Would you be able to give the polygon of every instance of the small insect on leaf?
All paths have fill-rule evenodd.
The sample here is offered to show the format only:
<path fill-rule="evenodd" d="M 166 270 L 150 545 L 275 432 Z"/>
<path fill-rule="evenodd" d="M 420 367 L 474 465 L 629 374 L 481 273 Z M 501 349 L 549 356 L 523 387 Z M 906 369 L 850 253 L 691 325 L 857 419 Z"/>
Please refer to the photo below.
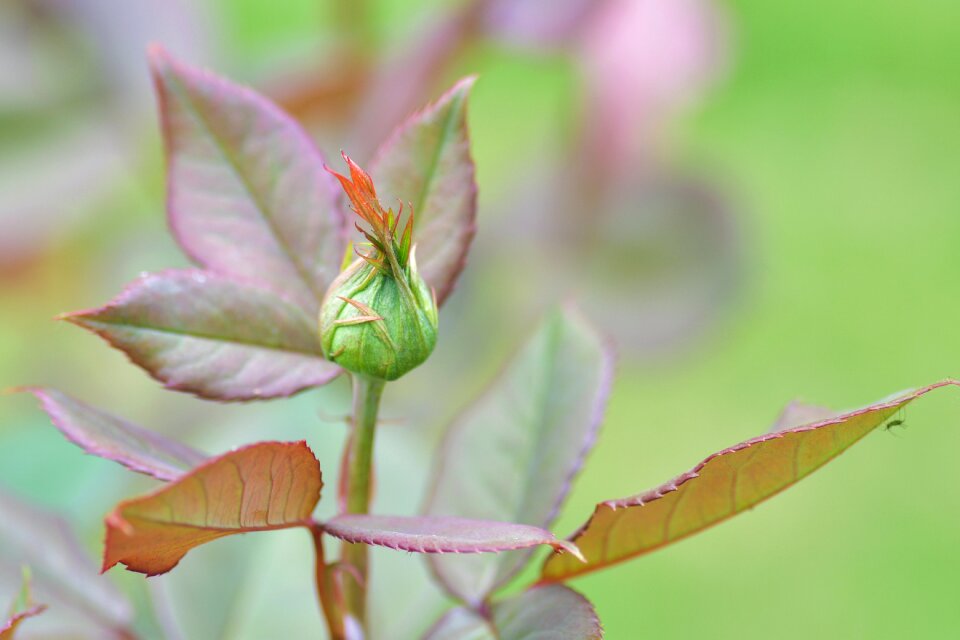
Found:
<path fill-rule="evenodd" d="M 883 428 L 885 431 L 891 433 L 891 435 L 896 435 L 896 432 L 892 430 L 897 427 L 905 428 L 905 421 L 902 419 L 894 419 L 885 424 Z"/>

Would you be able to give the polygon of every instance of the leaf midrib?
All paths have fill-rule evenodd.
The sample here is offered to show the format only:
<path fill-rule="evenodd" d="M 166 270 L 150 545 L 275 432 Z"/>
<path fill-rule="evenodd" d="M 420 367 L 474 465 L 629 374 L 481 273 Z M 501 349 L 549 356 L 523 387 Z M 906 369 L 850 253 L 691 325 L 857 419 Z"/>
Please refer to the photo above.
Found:
<path fill-rule="evenodd" d="M 436 179 L 438 165 L 441 156 L 451 136 L 453 127 L 462 99 L 462 95 L 458 95 L 456 102 L 448 105 L 448 112 L 441 128 L 442 134 L 435 148 L 429 163 L 424 182 L 417 200 L 417 209 L 414 211 L 423 211 L 428 196 Z"/>
<path fill-rule="evenodd" d="M 90 325 L 99 325 L 103 327 L 118 327 L 142 331 L 150 331 L 159 333 L 224 343 L 247 348 L 256 348 L 296 355 L 307 356 L 323 360 L 318 343 L 316 351 L 310 351 L 289 346 L 275 345 L 202 333 L 168 327 L 161 327 L 125 322 L 113 322 L 99 318 L 87 318 L 80 316 L 75 320 Z"/>
<path fill-rule="evenodd" d="M 230 534 L 279 530 L 298 527 L 309 527 L 311 523 L 308 519 L 274 525 L 228 527 L 222 526 L 222 527 L 207 525 L 202 525 L 180 521 L 166 520 L 138 514 L 132 514 L 128 517 L 152 524 L 167 526 L 173 526 L 215 533 Z"/>

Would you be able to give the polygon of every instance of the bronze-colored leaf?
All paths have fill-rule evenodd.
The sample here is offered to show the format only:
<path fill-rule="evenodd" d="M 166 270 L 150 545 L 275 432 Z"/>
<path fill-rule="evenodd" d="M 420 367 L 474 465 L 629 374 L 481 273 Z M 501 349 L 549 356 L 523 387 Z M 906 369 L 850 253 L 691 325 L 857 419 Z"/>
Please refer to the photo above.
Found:
<path fill-rule="evenodd" d="M 158 490 L 145 496 L 120 503 L 106 519 L 106 541 L 103 566 L 104 572 L 120 562 L 130 570 L 150 575 L 161 574 L 173 569 L 190 549 L 215 539 L 234 534 L 309 526 L 311 515 L 320 497 L 322 483 L 319 463 L 305 442 L 292 443 L 262 442 L 223 455 L 213 459 Z"/>

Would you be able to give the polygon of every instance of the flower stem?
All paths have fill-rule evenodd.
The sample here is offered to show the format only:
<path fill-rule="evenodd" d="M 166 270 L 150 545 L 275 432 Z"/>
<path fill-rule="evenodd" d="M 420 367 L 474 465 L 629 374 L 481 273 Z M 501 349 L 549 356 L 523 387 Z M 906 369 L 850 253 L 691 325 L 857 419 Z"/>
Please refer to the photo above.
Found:
<path fill-rule="evenodd" d="M 379 406 L 385 382 L 355 374 L 353 389 L 353 431 L 346 459 L 347 468 L 346 479 L 346 512 L 354 514 L 368 514 L 371 496 L 372 456 Z M 345 599 L 349 613 L 360 626 L 365 627 L 366 597 L 368 570 L 368 550 L 366 545 L 361 543 L 354 544 L 344 542 L 342 552 L 342 561 L 354 568 L 357 577 L 353 579 L 347 578 L 344 582 Z"/>

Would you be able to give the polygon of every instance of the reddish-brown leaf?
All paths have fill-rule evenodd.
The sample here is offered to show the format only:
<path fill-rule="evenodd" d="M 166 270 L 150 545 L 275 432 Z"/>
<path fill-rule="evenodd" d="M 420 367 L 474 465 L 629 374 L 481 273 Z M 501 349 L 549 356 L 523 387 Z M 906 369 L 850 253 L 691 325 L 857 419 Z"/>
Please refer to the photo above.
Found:
<path fill-rule="evenodd" d="M 946 380 L 861 409 L 809 424 L 774 431 L 738 444 L 711 455 L 691 470 L 651 491 L 627 498 L 599 503 L 591 518 L 572 538 L 587 558 L 585 565 L 564 555 L 553 555 L 544 563 L 542 582 L 560 581 L 600 569 L 655 550 L 694 534 L 750 508 L 785 489 L 822 466 L 889 419 L 911 401 L 939 387 L 960 385 L 960 380 Z"/>
<path fill-rule="evenodd" d="M 309 526 L 311 515 L 320 497 L 322 483 L 319 463 L 305 442 L 296 443 L 262 442 L 223 455 L 213 459 L 158 490 L 145 496 L 120 503 L 106 519 L 106 541 L 103 566 L 104 572 L 120 562 L 130 570 L 150 575 L 162 574 L 173 568 L 190 549 L 218 538 L 234 534 Z"/>

